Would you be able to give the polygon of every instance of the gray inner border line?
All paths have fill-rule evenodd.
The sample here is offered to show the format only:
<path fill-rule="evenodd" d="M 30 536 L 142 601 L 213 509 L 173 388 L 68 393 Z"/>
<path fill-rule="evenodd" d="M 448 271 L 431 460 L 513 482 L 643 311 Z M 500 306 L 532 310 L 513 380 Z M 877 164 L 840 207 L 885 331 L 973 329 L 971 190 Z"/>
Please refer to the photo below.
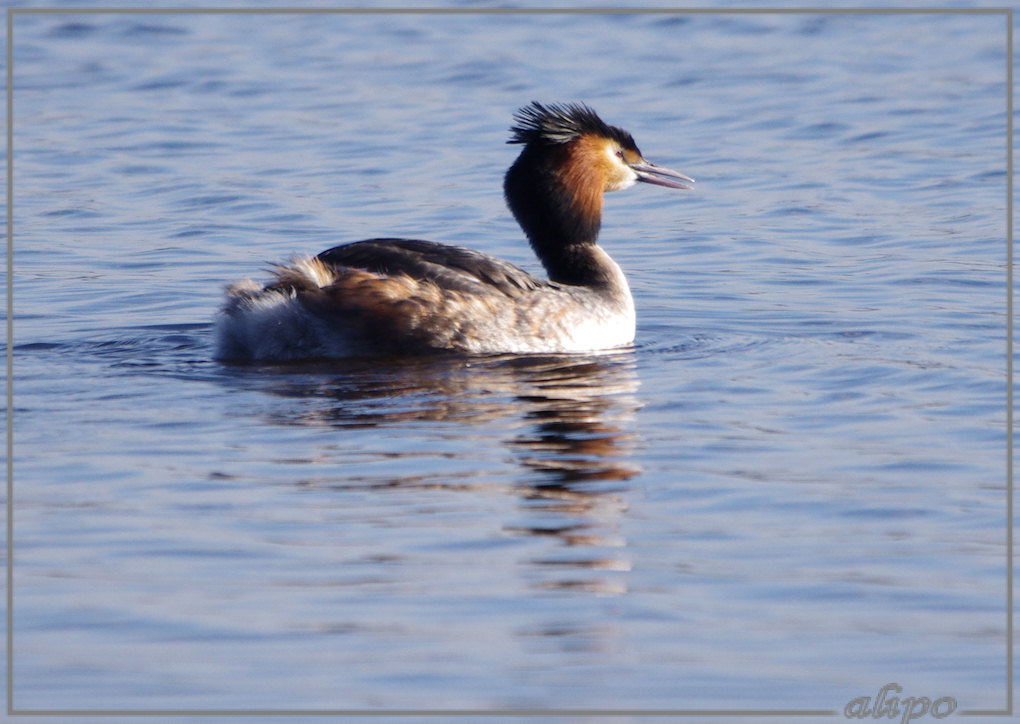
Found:
<path fill-rule="evenodd" d="M 988 15 L 1011 13 L 1010 7 L 971 8 L 836 8 L 816 7 L 794 8 L 688 8 L 678 9 L 666 7 L 546 8 L 447 8 L 439 7 L 335 8 L 299 7 L 291 8 L 138 8 L 118 7 L 96 8 L 63 8 L 10 8 L 8 13 L 28 15 L 64 14 L 73 15 L 104 14 L 146 14 L 150 15 L 173 14 L 240 14 L 259 15 L 290 14 L 371 15 L 405 14 L 410 15 L 474 15 L 513 14 L 536 15 L 551 14 L 564 15 L 650 14 L 677 15 L 681 14 L 720 15 L 803 15 L 808 14 L 853 15 L 867 14 L 884 15 L 951 15 L 955 14 Z"/>
<path fill-rule="evenodd" d="M 12 39 L 13 15 L 8 10 L 6 26 L 7 37 L 6 60 L 6 150 L 7 155 L 6 174 L 6 224 L 7 228 L 6 273 L 6 422 L 6 472 L 7 476 L 6 497 L 6 521 L 7 531 L 6 542 L 7 558 L 6 573 L 7 597 L 6 645 L 7 687 L 7 710 L 10 715 L 13 690 L 13 619 L 12 615 L 13 593 L 13 507 L 12 503 L 13 483 L 13 183 L 13 44 Z"/>
<path fill-rule="evenodd" d="M 7 179 L 6 205 L 7 245 L 6 401 L 7 489 L 7 581 L 6 710 L 8 715 L 73 716 L 335 716 L 591 716 L 760 717 L 841 716 L 842 712 L 834 710 L 747 710 L 743 709 L 651 710 L 634 709 L 602 710 L 572 709 L 492 710 L 335 709 L 331 710 L 280 709 L 276 710 L 240 709 L 112 709 L 96 710 L 51 709 L 14 710 L 13 705 L 13 563 L 13 254 L 13 20 L 15 15 L 90 15 L 107 14 L 162 15 L 193 14 L 277 15 L 288 14 L 371 15 L 546 15 L 559 14 L 590 15 L 624 14 L 713 15 L 1005 15 L 1006 25 L 1007 130 L 1006 135 L 1007 172 L 1006 227 L 1007 245 L 1006 278 L 1006 467 L 1006 638 L 1006 706 L 1003 710 L 982 709 L 962 710 L 959 716 L 1013 716 L 1013 280 L 1013 11 L 1011 7 L 983 8 L 667 8 L 415 8 L 108 8 L 7 8 Z"/>

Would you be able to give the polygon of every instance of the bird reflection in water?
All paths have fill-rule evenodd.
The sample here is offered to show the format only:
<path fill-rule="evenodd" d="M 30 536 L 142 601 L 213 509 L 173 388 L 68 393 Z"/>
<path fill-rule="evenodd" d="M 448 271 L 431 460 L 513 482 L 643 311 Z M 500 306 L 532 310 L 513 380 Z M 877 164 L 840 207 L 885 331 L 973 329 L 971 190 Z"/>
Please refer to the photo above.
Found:
<path fill-rule="evenodd" d="M 604 572 L 630 570 L 630 561 L 621 555 L 625 545 L 617 523 L 626 510 L 627 481 L 641 471 L 629 458 L 636 440 L 630 425 L 638 405 L 635 395 L 638 384 L 632 363 L 609 372 L 598 360 L 545 370 L 527 399 L 529 407 L 525 417 L 531 428 L 511 441 L 520 462 L 529 472 L 519 489 L 528 523 L 514 529 L 516 533 L 558 537 L 566 546 L 555 551 L 553 556 L 534 560 L 542 574 L 536 585 L 547 588 L 584 590 L 602 594 L 625 593 L 623 580 Z"/>
<path fill-rule="evenodd" d="M 419 458 L 429 454 L 419 450 L 358 451 L 359 463 L 376 456 L 399 464 L 400 475 L 358 475 L 356 465 L 328 481 L 318 474 L 311 483 L 317 486 L 438 489 L 464 491 L 502 489 L 519 497 L 519 520 L 505 522 L 501 530 L 512 536 L 556 537 L 562 544 L 531 563 L 532 585 L 539 588 L 617 594 L 627 591 L 618 572 L 630 569 L 618 523 L 627 511 L 627 481 L 641 471 L 631 458 L 637 439 L 633 428 L 639 383 L 634 355 L 629 352 L 588 356 L 525 356 L 396 358 L 389 360 L 343 360 L 262 368 L 254 375 L 241 377 L 236 381 L 287 400 L 266 412 L 275 424 L 379 430 L 381 437 L 424 422 L 438 423 L 434 434 L 460 443 L 446 455 L 457 460 L 456 470 L 431 474 Z M 509 475 L 492 467 L 492 447 L 509 451 L 518 471 Z M 479 452 L 489 454 L 484 469 L 464 470 L 463 460 Z M 336 463 L 337 452 L 327 449 L 310 463 Z M 306 404 L 293 405 L 294 398 L 302 398 Z"/>

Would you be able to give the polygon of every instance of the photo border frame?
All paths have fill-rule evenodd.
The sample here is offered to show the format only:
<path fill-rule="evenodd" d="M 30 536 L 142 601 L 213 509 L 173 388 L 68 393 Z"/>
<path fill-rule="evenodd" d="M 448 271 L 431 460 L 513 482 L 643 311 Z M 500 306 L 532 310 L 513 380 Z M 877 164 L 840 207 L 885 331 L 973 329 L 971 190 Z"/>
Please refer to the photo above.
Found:
<path fill-rule="evenodd" d="M 14 570 L 13 387 L 14 171 L 14 35 L 14 17 L 32 15 L 183 15 L 281 15 L 285 14 L 376 15 L 567 15 L 653 14 L 674 15 L 998 15 L 1005 19 L 1006 59 L 1006 243 L 1006 491 L 1006 680 L 1005 703 L 1002 709 L 973 709 L 957 711 L 958 716 L 1013 716 L 1013 707 L 1013 255 L 1013 12 L 1011 7 L 979 8 L 771 8 L 670 8 L 666 7 L 624 8 L 452 8 L 448 7 L 360 8 L 68 8 L 7 8 L 6 103 L 7 146 L 6 181 L 7 284 L 6 289 L 6 424 L 7 479 L 6 494 L 7 595 L 6 638 L 6 711 L 8 715 L 88 716 L 310 716 L 547 716 L 812 717 L 844 716 L 843 710 L 825 709 L 565 709 L 317 709 L 14 709 Z"/>

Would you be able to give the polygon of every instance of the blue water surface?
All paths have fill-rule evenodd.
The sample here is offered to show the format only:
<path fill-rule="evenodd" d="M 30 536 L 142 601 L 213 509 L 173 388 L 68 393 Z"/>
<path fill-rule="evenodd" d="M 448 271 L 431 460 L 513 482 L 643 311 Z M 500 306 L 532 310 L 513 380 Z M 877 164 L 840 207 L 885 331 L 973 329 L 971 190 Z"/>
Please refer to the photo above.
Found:
<path fill-rule="evenodd" d="M 952 697 L 961 711 L 1000 710 L 1006 703 L 1006 38 L 1001 15 L 148 15 L 68 13 L 14 17 L 14 479 L 13 699 L 14 710 L 814 710 L 831 713 L 896 681 L 907 696 Z M 472 246 L 541 271 L 502 201 L 501 178 L 518 149 L 505 144 L 512 111 L 530 101 L 587 101 L 609 122 L 629 129 L 648 158 L 696 177 L 697 189 L 683 194 L 647 185 L 607 197 L 601 241 L 628 272 L 639 312 L 635 349 L 604 357 L 352 360 L 284 366 L 231 366 L 212 360 L 212 323 L 226 282 L 264 277 L 269 263 L 373 235 L 409 236 Z"/>

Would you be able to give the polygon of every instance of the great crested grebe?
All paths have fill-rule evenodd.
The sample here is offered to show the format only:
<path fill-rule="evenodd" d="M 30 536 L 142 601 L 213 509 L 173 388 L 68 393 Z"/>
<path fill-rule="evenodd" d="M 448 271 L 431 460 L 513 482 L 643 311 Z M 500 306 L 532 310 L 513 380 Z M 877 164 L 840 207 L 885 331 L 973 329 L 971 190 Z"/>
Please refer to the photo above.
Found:
<path fill-rule="evenodd" d="M 619 266 L 597 244 L 604 193 L 642 182 L 688 190 L 689 176 L 645 161 L 629 132 L 605 123 L 584 104 L 546 105 L 534 102 L 516 112 L 509 142 L 524 148 L 505 176 L 505 200 L 548 274 L 547 282 L 513 265 L 474 250 L 427 241 L 387 238 L 371 239 L 334 247 L 312 258 L 296 257 L 288 264 L 274 266 L 275 280 L 264 286 L 248 280 L 230 286 L 217 326 L 217 356 L 222 359 L 275 361 L 377 354 L 410 354 L 445 351 L 475 354 L 592 352 L 631 345 L 635 332 L 635 310 L 629 286 Z"/>

